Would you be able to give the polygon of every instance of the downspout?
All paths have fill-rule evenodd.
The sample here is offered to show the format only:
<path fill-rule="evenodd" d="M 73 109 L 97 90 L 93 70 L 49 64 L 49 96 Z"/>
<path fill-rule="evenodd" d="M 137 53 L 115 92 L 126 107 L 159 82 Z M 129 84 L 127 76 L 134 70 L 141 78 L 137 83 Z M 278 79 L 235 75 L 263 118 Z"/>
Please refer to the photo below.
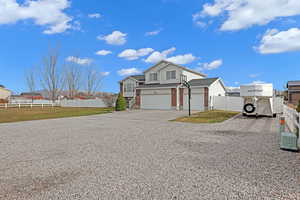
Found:
<path fill-rule="evenodd" d="M 176 88 L 176 110 L 179 111 L 180 109 L 180 89 L 179 89 L 181 85 L 178 85 Z"/>

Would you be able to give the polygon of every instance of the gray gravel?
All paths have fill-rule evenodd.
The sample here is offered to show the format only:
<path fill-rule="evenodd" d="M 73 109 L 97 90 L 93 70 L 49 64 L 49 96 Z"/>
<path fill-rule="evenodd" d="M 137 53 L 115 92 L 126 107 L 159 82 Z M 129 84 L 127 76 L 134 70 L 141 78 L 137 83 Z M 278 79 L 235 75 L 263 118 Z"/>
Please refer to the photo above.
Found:
<path fill-rule="evenodd" d="M 0 125 L 0 199 L 50 199 L 54 200 L 75 199 L 126 199 L 130 200 L 139 199 L 175 200 L 186 199 L 300 199 L 300 154 L 279 150 L 278 145 L 277 120 L 269 118 L 251 119 L 239 117 L 220 124 L 206 125 L 179 123 L 167 121 L 185 113 L 170 111 L 132 111 L 127 112 L 85 117 L 25 122 Z"/>

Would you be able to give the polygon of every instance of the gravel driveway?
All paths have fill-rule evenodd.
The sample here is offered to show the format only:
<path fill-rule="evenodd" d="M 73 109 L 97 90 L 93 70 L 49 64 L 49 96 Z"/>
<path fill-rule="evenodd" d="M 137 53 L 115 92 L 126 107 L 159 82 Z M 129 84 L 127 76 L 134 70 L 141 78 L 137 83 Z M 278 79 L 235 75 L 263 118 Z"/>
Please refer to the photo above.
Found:
<path fill-rule="evenodd" d="M 25 122 L 0 125 L 0 198 L 5 200 L 16 199 L 74 200 L 79 199 L 91 200 L 102 199 L 155 199 L 159 200 L 202 199 L 300 199 L 300 154 L 278 150 L 277 119 L 263 118 L 258 119 L 238 117 L 220 124 L 203 125 L 172 122 L 168 121 L 186 113 L 170 111 L 133 111 L 126 112 L 84 117 Z"/>

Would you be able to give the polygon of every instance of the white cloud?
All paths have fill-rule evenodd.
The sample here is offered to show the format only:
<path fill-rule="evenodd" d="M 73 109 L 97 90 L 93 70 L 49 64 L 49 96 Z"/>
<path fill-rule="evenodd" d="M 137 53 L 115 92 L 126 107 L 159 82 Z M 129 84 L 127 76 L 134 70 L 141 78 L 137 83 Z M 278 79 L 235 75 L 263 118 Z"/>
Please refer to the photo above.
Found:
<path fill-rule="evenodd" d="M 100 72 L 101 76 L 106 76 L 110 75 L 110 72 L 101 72 L 101 74 Z"/>
<path fill-rule="evenodd" d="M 290 30 L 284 31 L 279 32 L 277 29 L 272 29 L 267 31 L 262 38 L 261 42 L 260 40 L 260 44 L 256 49 L 262 54 L 273 54 L 286 52 L 295 51 L 299 51 L 300 49 L 300 29 L 296 28 L 291 28 Z"/>
<path fill-rule="evenodd" d="M 145 62 L 150 63 L 156 63 L 161 61 L 162 60 L 168 59 L 167 58 L 167 56 L 177 50 L 175 49 L 177 48 L 173 47 L 171 48 L 161 52 L 157 51 L 153 52 L 145 61 Z"/>
<path fill-rule="evenodd" d="M 97 55 L 101 56 L 105 56 L 111 54 L 112 54 L 112 52 L 108 50 L 99 50 L 101 51 L 97 51 L 96 54 Z"/>
<path fill-rule="evenodd" d="M 137 74 L 142 73 L 141 71 L 136 68 L 129 68 L 125 69 L 122 69 L 118 71 L 118 74 L 121 76 L 125 76 Z"/>
<path fill-rule="evenodd" d="M 249 77 L 252 78 L 256 78 L 261 75 L 257 73 L 255 74 L 250 74 Z"/>
<path fill-rule="evenodd" d="M 158 30 L 156 30 L 148 32 L 145 33 L 146 36 L 154 36 L 159 34 L 162 30 L 160 29 Z"/>
<path fill-rule="evenodd" d="M 75 63 L 79 65 L 90 65 L 93 61 L 92 59 L 88 58 L 81 58 L 73 56 L 70 56 L 66 58 L 66 61 Z"/>
<path fill-rule="evenodd" d="M 248 85 L 257 84 L 262 84 L 266 83 L 266 82 L 259 80 L 255 80 L 257 81 L 254 81 Z"/>
<path fill-rule="evenodd" d="M 103 16 L 99 13 L 92 13 L 94 14 L 89 14 L 88 17 L 91 18 L 100 18 Z"/>
<path fill-rule="evenodd" d="M 171 57 L 167 57 L 175 51 L 177 50 L 175 49 L 177 48 L 173 47 L 172 48 L 165 50 L 161 52 L 157 51 L 153 52 L 146 60 L 145 58 L 145 62 L 150 63 L 157 63 L 161 61 L 162 60 L 166 60 L 170 62 L 172 62 L 176 64 L 187 64 L 192 62 L 197 59 L 196 57 L 191 54 L 178 55 Z"/>
<path fill-rule="evenodd" d="M 119 31 L 114 31 L 110 34 L 105 36 L 98 36 L 97 39 L 106 41 L 107 44 L 116 45 L 124 45 L 127 41 L 126 36 L 127 38 L 127 34 L 125 33 L 123 33 Z"/>
<path fill-rule="evenodd" d="M 70 1 L 66 0 L 42 0 L 36 1 L 30 0 L 26 0 L 23 4 L 19 3 L 15 0 L 0 0 L 0 24 L 12 24 L 22 20 L 32 20 L 36 25 L 45 26 L 47 29 L 42 33 L 49 34 L 53 34 L 60 33 L 64 32 L 69 29 L 73 29 L 71 24 L 72 18 L 63 12 L 64 10 L 70 7 Z"/>
<path fill-rule="evenodd" d="M 219 68 L 221 65 L 222 67 L 223 61 L 222 59 L 217 59 L 219 60 L 215 60 L 209 63 L 200 63 L 201 67 L 197 69 L 200 71 L 203 70 L 213 70 Z"/>
<path fill-rule="evenodd" d="M 201 28 L 205 28 L 207 25 L 207 23 L 201 21 L 197 21 L 195 22 L 197 26 Z"/>
<path fill-rule="evenodd" d="M 202 18 L 209 17 L 223 16 L 223 14 L 228 17 L 222 25 L 220 29 L 224 31 L 233 30 L 238 30 L 250 27 L 254 25 L 264 25 L 280 17 L 284 17 L 295 16 L 300 14 L 300 0 L 214 0 L 214 4 L 207 3 L 203 5 L 203 10 L 193 15 L 194 22 Z"/>
<path fill-rule="evenodd" d="M 136 60 L 140 58 L 141 57 L 147 56 L 148 55 L 154 51 L 152 48 L 143 48 L 138 50 L 132 49 L 127 49 L 122 52 L 118 55 L 118 57 L 123 58 L 129 60 Z"/>
<path fill-rule="evenodd" d="M 187 54 L 183 55 L 179 55 L 171 57 L 166 59 L 167 61 L 172 62 L 178 64 L 187 64 L 192 62 L 197 59 L 196 57 L 191 54 Z"/>

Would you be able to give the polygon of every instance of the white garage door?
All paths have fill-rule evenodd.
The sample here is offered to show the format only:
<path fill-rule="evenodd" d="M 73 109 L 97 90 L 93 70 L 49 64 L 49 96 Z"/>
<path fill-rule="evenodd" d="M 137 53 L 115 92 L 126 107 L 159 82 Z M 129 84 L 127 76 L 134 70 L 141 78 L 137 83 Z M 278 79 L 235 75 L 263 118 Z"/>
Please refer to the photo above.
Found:
<path fill-rule="evenodd" d="M 151 109 L 166 110 L 170 110 L 171 108 L 171 92 L 170 88 L 169 90 L 152 90 L 142 91 L 141 96 L 141 109 Z"/>
<path fill-rule="evenodd" d="M 199 88 L 199 91 L 192 91 L 191 106 L 191 110 L 199 111 L 203 111 L 205 110 L 204 105 L 204 94 L 200 90 Z M 184 110 L 188 110 L 188 95 L 185 91 L 184 100 Z"/>

